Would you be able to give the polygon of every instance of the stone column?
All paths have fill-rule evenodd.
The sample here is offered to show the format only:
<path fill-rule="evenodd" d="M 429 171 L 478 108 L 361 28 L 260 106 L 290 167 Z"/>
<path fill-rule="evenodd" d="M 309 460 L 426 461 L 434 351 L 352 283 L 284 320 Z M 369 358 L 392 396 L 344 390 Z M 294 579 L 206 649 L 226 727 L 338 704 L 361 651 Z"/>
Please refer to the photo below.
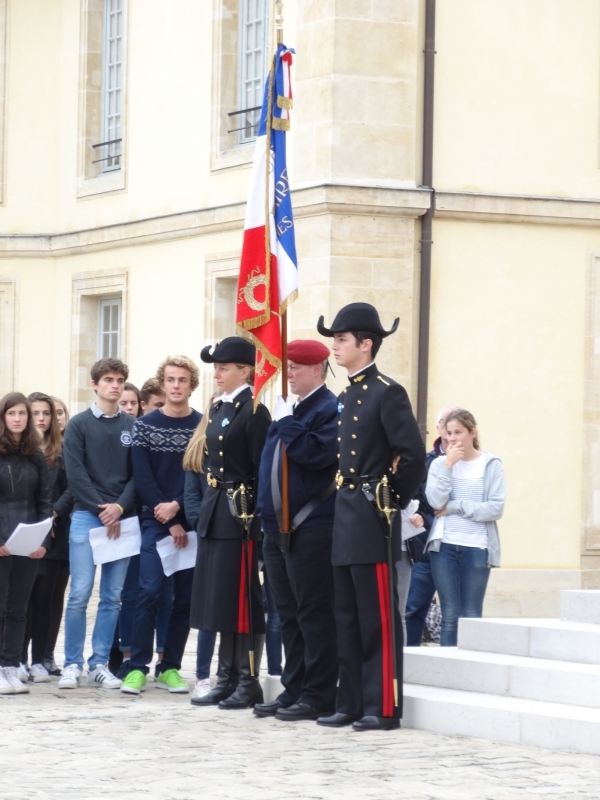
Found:
<path fill-rule="evenodd" d="M 305 0 L 298 4 L 297 53 L 294 79 L 293 162 L 292 185 L 296 191 L 297 243 L 300 262 L 300 295 L 291 312 L 292 335 L 313 335 L 319 313 L 329 322 L 342 304 L 363 300 L 376 305 L 387 328 L 396 316 L 402 317 L 399 332 L 387 342 L 377 363 L 411 391 L 415 364 L 414 327 L 415 287 L 415 217 L 424 212 L 428 201 L 427 194 L 415 191 L 418 30 L 418 3 L 414 0 Z"/>

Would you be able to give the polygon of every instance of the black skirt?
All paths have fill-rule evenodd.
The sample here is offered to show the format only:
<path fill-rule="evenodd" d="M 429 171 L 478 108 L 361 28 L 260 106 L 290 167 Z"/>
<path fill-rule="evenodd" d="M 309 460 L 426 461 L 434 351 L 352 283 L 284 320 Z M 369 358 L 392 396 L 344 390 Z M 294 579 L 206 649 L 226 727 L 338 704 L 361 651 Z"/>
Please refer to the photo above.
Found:
<path fill-rule="evenodd" d="M 226 632 L 249 633 L 248 597 L 246 577 L 244 542 L 238 539 L 216 539 L 199 537 L 197 561 L 194 576 L 190 617 L 190 626 L 198 630 Z M 266 631 L 258 569 L 258 556 L 256 543 L 250 540 L 249 544 L 251 559 L 251 597 L 253 633 L 260 634 Z"/>

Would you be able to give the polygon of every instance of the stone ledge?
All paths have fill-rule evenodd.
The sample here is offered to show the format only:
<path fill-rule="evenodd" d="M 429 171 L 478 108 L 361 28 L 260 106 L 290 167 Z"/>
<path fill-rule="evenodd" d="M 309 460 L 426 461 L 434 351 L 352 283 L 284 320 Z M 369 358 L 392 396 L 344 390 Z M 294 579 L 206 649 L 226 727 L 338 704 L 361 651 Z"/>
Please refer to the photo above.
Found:
<path fill-rule="evenodd" d="M 28 235 L 24 234 L 0 236 L 0 258 L 25 257 L 29 258 L 56 257 L 128 246 L 133 246 L 241 229 L 244 222 L 246 203 L 235 203 L 226 205 L 67 233 Z M 296 219 L 327 214 L 378 215 L 416 218 L 425 213 L 430 203 L 430 192 L 425 189 L 400 188 L 396 189 L 342 185 L 322 185 L 294 190 L 294 213 Z"/>
<path fill-rule="evenodd" d="M 435 217 L 439 219 L 458 219 L 472 221 L 489 221 L 499 223 L 526 223 L 568 226 L 600 226 L 600 200 L 552 197 L 439 191 L 436 195 L 436 204 Z"/>

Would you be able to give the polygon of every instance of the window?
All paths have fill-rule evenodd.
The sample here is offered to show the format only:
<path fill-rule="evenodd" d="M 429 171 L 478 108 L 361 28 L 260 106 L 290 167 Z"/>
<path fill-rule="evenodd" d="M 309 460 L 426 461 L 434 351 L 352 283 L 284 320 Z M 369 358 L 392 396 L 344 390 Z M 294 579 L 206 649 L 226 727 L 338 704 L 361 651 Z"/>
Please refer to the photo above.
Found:
<path fill-rule="evenodd" d="M 121 350 L 121 296 L 102 298 L 98 301 L 99 305 L 98 312 L 98 342 L 97 355 L 98 359 L 111 357 L 114 358 L 120 358 Z"/>
<path fill-rule="evenodd" d="M 104 21 L 104 64 L 103 87 L 103 143 L 95 146 L 100 148 L 102 156 L 99 160 L 103 172 L 121 169 L 123 71 L 123 0 L 105 0 Z"/>
<path fill-rule="evenodd" d="M 235 127 L 239 132 L 239 140 L 242 144 L 255 138 L 260 117 L 266 71 L 267 35 L 267 7 L 266 0 L 241 0 L 240 28 L 239 83 L 239 111 L 231 116 L 239 122 Z"/>

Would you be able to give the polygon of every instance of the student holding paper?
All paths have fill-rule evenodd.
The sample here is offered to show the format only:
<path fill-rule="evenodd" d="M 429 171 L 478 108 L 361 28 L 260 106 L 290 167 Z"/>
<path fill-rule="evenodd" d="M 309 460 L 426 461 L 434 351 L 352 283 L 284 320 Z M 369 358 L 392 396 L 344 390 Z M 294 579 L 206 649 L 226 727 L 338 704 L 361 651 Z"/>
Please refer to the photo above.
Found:
<path fill-rule="evenodd" d="M 184 483 L 183 457 L 188 444 L 201 419 L 201 414 L 189 407 L 190 396 L 199 384 L 199 369 L 187 356 L 169 356 L 159 367 L 156 376 L 165 393 L 164 406 L 138 419 L 134 425 L 132 450 L 135 484 L 142 506 L 141 512 L 142 542 L 140 557 L 139 593 L 133 624 L 133 637 L 128 673 L 120 690 L 125 693 L 138 694 L 144 690 L 152 656 L 158 606 L 166 577 L 156 544 L 170 535 L 177 548 L 187 548 L 190 528 L 184 510 Z M 156 685 L 173 693 L 187 693 L 190 689 L 179 673 L 190 628 L 190 606 L 194 568 L 192 567 L 174 572 L 174 600 L 164 645 L 163 657 L 157 668 Z"/>
<path fill-rule="evenodd" d="M 29 671 L 33 682 L 50 682 L 51 663 L 49 671 L 45 665 L 47 644 L 52 620 L 52 601 L 58 576 L 64 564 L 68 564 L 70 515 L 73 508 L 73 497 L 68 488 L 62 453 L 62 437 L 54 402 L 50 396 L 38 391 L 29 395 L 35 427 L 41 437 L 40 446 L 48 468 L 49 489 L 53 507 L 53 528 L 48 551 L 41 562 L 29 603 L 27 631 L 23 648 L 22 663 L 27 664 L 28 648 L 31 640 L 31 667 Z"/>
<path fill-rule="evenodd" d="M 39 439 L 34 426 L 30 403 L 23 394 L 13 392 L 4 396 L 0 401 L 0 653 L 0 694 L 27 693 L 28 689 L 19 679 L 18 670 L 25 634 L 27 607 L 38 569 L 39 559 L 43 558 L 49 546 L 50 533 L 41 546 L 28 556 L 12 555 L 5 544 L 18 525 L 40 522 L 53 516 L 45 459 L 39 449 Z"/>
<path fill-rule="evenodd" d="M 96 394 L 96 400 L 91 407 L 72 418 L 66 430 L 63 449 L 69 487 L 75 500 L 69 538 L 71 575 L 71 585 L 65 618 L 65 667 L 58 685 L 62 689 L 76 689 L 83 671 L 87 608 L 93 587 L 96 568 L 90 538 L 90 530 L 106 526 L 108 538 L 117 540 L 120 534 L 120 519 L 135 516 L 135 490 L 131 457 L 131 443 L 134 418 L 122 412 L 118 405 L 128 374 L 128 367 L 118 359 L 104 358 L 94 364 L 91 370 L 92 387 Z M 123 557 L 102 564 L 102 578 L 100 586 L 100 598 L 92 639 L 92 654 L 89 659 L 88 684 L 117 690 L 122 683 L 108 670 L 107 665 L 118 617 L 121 593 L 130 558 Z"/>

